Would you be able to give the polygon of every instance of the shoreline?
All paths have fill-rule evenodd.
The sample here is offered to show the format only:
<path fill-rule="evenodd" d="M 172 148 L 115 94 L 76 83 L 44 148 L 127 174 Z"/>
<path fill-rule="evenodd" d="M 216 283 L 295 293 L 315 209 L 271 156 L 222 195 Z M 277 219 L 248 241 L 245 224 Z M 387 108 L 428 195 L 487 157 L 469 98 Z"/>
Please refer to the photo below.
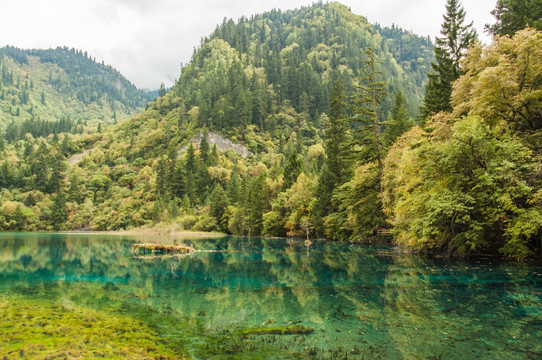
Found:
<path fill-rule="evenodd" d="M 79 234 L 102 235 L 132 236 L 159 236 L 182 237 L 223 237 L 228 235 L 221 233 L 211 232 L 183 231 L 176 231 L 171 229 L 159 228 L 152 228 L 148 229 L 117 230 L 102 231 L 82 230 L 64 231 L 58 233 L 69 234 Z"/>

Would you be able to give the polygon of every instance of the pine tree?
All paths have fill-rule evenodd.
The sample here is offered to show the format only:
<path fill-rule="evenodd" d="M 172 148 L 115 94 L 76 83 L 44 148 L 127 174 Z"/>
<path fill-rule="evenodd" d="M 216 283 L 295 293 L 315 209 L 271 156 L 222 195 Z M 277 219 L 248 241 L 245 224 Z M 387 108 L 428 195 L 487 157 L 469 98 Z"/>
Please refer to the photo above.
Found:
<path fill-rule="evenodd" d="M 385 88 L 386 84 L 376 78 L 382 73 L 377 70 L 374 49 L 368 47 L 365 52 L 367 57 L 364 68 L 362 69 L 363 77 L 359 79 L 360 84 L 356 85 L 357 91 L 353 97 L 353 110 L 354 116 L 352 119 L 356 125 L 357 138 L 356 139 L 357 144 L 363 149 L 361 161 L 364 163 L 376 160 L 379 171 L 379 177 L 381 180 L 383 173 L 383 166 L 382 161 L 383 157 L 382 128 L 383 122 L 379 118 L 378 107 L 382 100 L 387 94 Z M 381 185 L 381 192 L 383 191 Z"/>
<path fill-rule="evenodd" d="M 197 178 L 196 180 L 197 172 L 197 167 L 195 153 L 192 143 L 190 143 L 187 149 L 187 152 L 184 167 L 185 174 L 184 179 L 184 189 L 185 193 L 188 197 L 192 206 L 196 204 L 197 196 Z"/>
<path fill-rule="evenodd" d="M 292 152 L 288 159 L 288 161 L 284 169 L 284 180 L 283 184 L 282 189 L 283 190 L 289 189 L 297 179 L 302 170 L 302 164 L 295 152 Z"/>
<path fill-rule="evenodd" d="M 163 97 L 166 93 L 166 90 L 165 85 L 166 84 L 162 83 L 161 82 L 160 87 L 158 91 L 158 95 L 159 97 Z"/>
<path fill-rule="evenodd" d="M 331 89 L 329 119 L 329 123 L 325 131 L 325 139 L 324 143 L 329 171 L 335 176 L 334 182 L 335 186 L 342 184 L 346 180 L 347 174 L 347 166 L 344 154 L 346 147 L 346 143 L 348 135 L 348 125 L 346 117 L 346 105 L 343 87 L 341 81 L 336 81 Z"/>
<path fill-rule="evenodd" d="M 216 220 L 219 230 L 224 232 L 227 231 L 228 223 L 226 215 L 229 203 L 228 202 L 228 198 L 223 188 L 218 184 L 214 188 L 210 196 L 210 215 L 214 217 Z"/>
<path fill-rule="evenodd" d="M 59 193 L 55 196 L 51 213 L 51 223 L 55 231 L 56 230 L 60 230 L 62 226 L 68 218 L 68 211 L 66 205 L 66 201 L 63 192 L 59 190 Z"/>
<path fill-rule="evenodd" d="M 70 185 L 68 191 L 68 200 L 72 202 L 81 203 L 83 199 L 81 193 L 80 185 L 79 180 L 76 174 L 75 173 L 70 176 Z"/>
<path fill-rule="evenodd" d="M 341 81 L 336 81 L 331 90 L 329 119 L 325 124 L 324 143 L 326 158 L 321 170 L 315 194 L 317 200 L 314 209 L 314 229 L 318 236 L 323 236 L 323 218 L 336 210 L 332 206 L 332 195 L 335 189 L 346 181 L 348 166 L 344 155 L 347 138 L 348 125 L 346 121 L 346 103 Z"/>
<path fill-rule="evenodd" d="M 167 193 L 167 180 L 168 182 L 167 173 L 167 169 L 166 162 L 162 156 L 158 161 L 157 167 L 156 186 L 158 194 L 158 196 L 163 198 L 166 197 Z"/>
<path fill-rule="evenodd" d="M 414 124 L 412 120 L 409 116 L 408 110 L 405 103 L 406 99 L 402 91 L 398 90 L 395 96 L 392 109 L 388 120 L 386 125 L 386 129 L 384 133 L 384 138 L 386 146 L 390 146 L 394 143 L 396 139 L 411 128 Z"/>
<path fill-rule="evenodd" d="M 172 194 L 180 199 L 182 199 L 186 192 L 186 172 L 183 165 L 182 161 L 178 161 L 173 163 L 175 164 L 174 168 L 173 175 L 171 179 L 170 186 Z"/>
<path fill-rule="evenodd" d="M 486 25 L 486 29 L 490 34 L 503 36 L 506 35 L 512 35 L 528 26 L 542 31 L 542 5 L 539 0 L 498 0 L 496 7 L 491 13 L 496 19 L 497 21 L 494 25 L 488 24 Z"/>
<path fill-rule="evenodd" d="M 265 176 L 263 173 L 250 180 L 248 187 L 247 202 L 247 217 L 248 235 L 260 235 L 263 229 L 263 215 L 269 208 L 269 200 L 268 187 L 265 182 Z"/>
<path fill-rule="evenodd" d="M 187 152 L 185 162 L 185 170 L 189 173 L 195 174 L 196 170 L 196 164 L 195 151 L 192 143 L 190 143 L 187 148 Z"/>
<path fill-rule="evenodd" d="M 442 111 L 452 112 L 451 100 L 452 84 L 461 74 L 460 62 L 466 51 L 476 39 L 477 35 L 471 24 L 464 25 L 465 17 L 465 12 L 459 0 L 447 0 L 446 9 L 446 13 L 441 28 L 442 37 L 436 39 L 436 45 L 434 49 L 436 63 L 432 63 L 432 73 L 428 74 L 428 82 L 425 88 L 425 95 L 421 109 L 421 123 L 424 124 L 427 117 Z"/>
<path fill-rule="evenodd" d="M 210 147 L 207 139 L 208 135 L 207 131 L 203 131 L 202 137 L 200 141 L 200 158 L 204 164 L 207 164 L 209 159 L 209 155 Z"/>
<path fill-rule="evenodd" d="M 38 156 L 31 164 L 31 169 L 34 176 L 34 188 L 43 192 L 47 192 L 48 186 L 47 165 L 43 156 L 40 152 L 42 148 L 41 144 L 37 152 Z"/>
<path fill-rule="evenodd" d="M 63 169 L 63 165 L 60 158 L 57 156 L 53 156 L 51 167 L 51 174 L 47 183 L 47 192 L 50 194 L 58 192 L 62 185 L 63 179 L 62 173 Z"/>

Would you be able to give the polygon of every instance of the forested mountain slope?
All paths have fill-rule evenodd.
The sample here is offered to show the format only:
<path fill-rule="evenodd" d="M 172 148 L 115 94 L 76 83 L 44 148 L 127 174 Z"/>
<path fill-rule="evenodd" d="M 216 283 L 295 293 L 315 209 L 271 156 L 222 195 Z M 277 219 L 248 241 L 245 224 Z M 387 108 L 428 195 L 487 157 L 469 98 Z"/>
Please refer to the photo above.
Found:
<path fill-rule="evenodd" d="M 233 134 L 232 130 L 244 132 L 247 126 L 254 125 L 264 131 L 273 131 L 287 124 L 276 114 L 285 113 L 290 109 L 301 115 L 300 127 L 309 130 L 320 127 L 319 115 L 329 110 L 329 90 L 332 83 L 339 79 L 345 86 L 347 94 L 351 94 L 363 67 L 364 52 L 367 47 L 375 48 L 383 79 L 386 79 L 388 93 L 394 93 L 401 88 L 405 93 L 411 115 L 416 115 L 423 91 L 423 84 L 432 59 L 432 45 L 429 40 L 409 33 L 397 28 L 383 28 L 371 26 L 364 17 L 353 14 L 344 6 L 338 3 L 319 4 L 285 12 L 276 10 L 247 19 L 242 17 L 237 23 L 231 20 L 223 22 L 211 36 L 202 41 L 201 47 L 194 55 L 190 63 L 183 68 L 181 76 L 173 91 L 180 97 L 187 111 L 192 111 L 200 126 L 206 126 Z M 391 98 L 385 98 L 380 110 L 385 117 L 391 106 Z"/>
<path fill-rule="evenodd" d="M 352 156 L 344 160 L 343 181 L 352 178 L 362 150 L 370 154 L 371 146 L 363 145 L 362 122 L 350 125 L 348 120 L 356 110 L 346 105 L 362 86 L 369 48 L 373 48 L 379 77 L 389 95 L 384 96 L 377 110 L 379 117 L 388 122 L 378 127 L 385 132 L 386 147 L 403 131 L 410 126 L 419 106 L 426 72 L 432 59 L 432 44 L 426 39 L 396 28 L 386 29 L 372 26 L 363 18 L 338 3 L 318 4 L 291 11 L 273 11 L 236 22 L 226 21 L 202 42 L 171 91 L 148 104 L 146 111 L 101 132 L 67 134 L 47 139 L 26 138 L 13 144 L 3 144 L 0 179 L 2 207 L 0 222 L 3 229 L 123 229 L 165 222 L 184 229 L 222 231 L 237 234 L 287 236 L 323 236 L 341 239 L 364 239 L 354 220 L 342 213 L 335 218 L 333 227 L 323 223 L 332 208 L 330 202 L 334 189 L 319 188 L 329 176 L 333 127 L 340 122 L 343 133 L 334 134 L 340 142 L 357 141 Z M 209 130 L 226 137 L 234 143 L 245 146 L 251 153 L 246 159 L 231 150 L 223 152 L 211 146 L 205 136 L 194 146 L 191 139 Z M 383 219 L 377 215 L 362 234 L 370 233 Z"/>
<path fill-rule="evenodd" d="M 53 132 L 70 131 L 77 124 L 88 123 L 96 127 L 98 123 L 112 123 L 125 118 L 142 109 L 151 98 L 144 92 L 138 89 L 116 70 L 109 66 L 98 63 L 85 52 L 66 48 L 60 48 L 44 50 L 24 50 L 8 46 L 0 49 L 0 131 L 6 132 L 6 140 L 14 140 L 29 132 L 34 136 L 45 136 Z"/>

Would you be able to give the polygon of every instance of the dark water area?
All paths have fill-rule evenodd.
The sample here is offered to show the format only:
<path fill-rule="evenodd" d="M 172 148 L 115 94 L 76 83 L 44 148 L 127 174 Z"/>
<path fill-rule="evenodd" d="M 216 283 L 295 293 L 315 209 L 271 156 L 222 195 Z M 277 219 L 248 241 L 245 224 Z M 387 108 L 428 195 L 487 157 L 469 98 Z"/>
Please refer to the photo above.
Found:
<path fill-rule="evenodd" d="M 200 252 L 184 256 L 133 256 L 131 246 L 135 242 L 172 242 L 167 238 L 78 234 L 0 233 L 0 343 L 0 357 L 17 358 L 60 350 L 70 329 L 59 330 L 51 313 L 67 322 L 60 311 L 68 312 L 74 328 L 90 315 L 102 328 L 115 327 L 109 348 L 110 354 L 116 354 L 113 339 L 124 327 L 130 327 L 132 339 L 126 335 L 120 340 L 140 344 L 143 329 L 154 337 L 144 340 L 159 342 L 160 348 L 145 346 L 148 353 L 166 351 L 199 359 L 259 358 L 266 359 L 310 358 L 317 359 L 542 359 L 542 264 L 536 263 L 508 262 L 496 259 L 437 259 L 397 252 L 393 247 L 316 242 L 308 249 L 301 240 L 294 242 L 278 239 L 232 237 L 177 239 L 200 250 L 219 250 L 223 252 Z M 294 324 L 314 328 L 311 334 L 275 335 L 246 335 L 247 329 L 288 327 Z M 41 336 L 40 327 L 51 326 L 54 343 L 29 347 L 27 332 Z M 108 338 L 100 338 L 98 327 L 82 348 L 93 341 L 107 345 Z M 113 319 L 123 319 L 121 325 L 109 323 Z"/>

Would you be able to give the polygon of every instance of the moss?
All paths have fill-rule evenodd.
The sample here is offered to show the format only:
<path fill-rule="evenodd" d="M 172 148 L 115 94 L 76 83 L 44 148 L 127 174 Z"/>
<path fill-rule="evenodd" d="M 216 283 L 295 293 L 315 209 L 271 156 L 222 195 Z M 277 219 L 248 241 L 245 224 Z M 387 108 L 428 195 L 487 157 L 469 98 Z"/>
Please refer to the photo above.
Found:
<path fill-rule="evenodd" d="M 0 356 L 12 359 L 24 358 L 41 359 L 64 358 L 94 358 L 123 359 L 127 358 L 150 359 L 184 359 L 184 355 L 175 350 L 176 346 L 169 344 L 162 339 L 153 327 L 136 319 L 118 314 L 110 314 L 87 308 L 73 308 L 26 299 L 12 299 L 0 298 L 0 332 L 2 339 L 0 346 Z"/>
<path fill-rule="evenodd" d="M 252 328 L 243 330 L 241 334 L 248 335 L 286 335 L 305 334 L 309 334 L 315 331 L 312 327 L 298 325 L 281 327 L 269 328 Z"/>

